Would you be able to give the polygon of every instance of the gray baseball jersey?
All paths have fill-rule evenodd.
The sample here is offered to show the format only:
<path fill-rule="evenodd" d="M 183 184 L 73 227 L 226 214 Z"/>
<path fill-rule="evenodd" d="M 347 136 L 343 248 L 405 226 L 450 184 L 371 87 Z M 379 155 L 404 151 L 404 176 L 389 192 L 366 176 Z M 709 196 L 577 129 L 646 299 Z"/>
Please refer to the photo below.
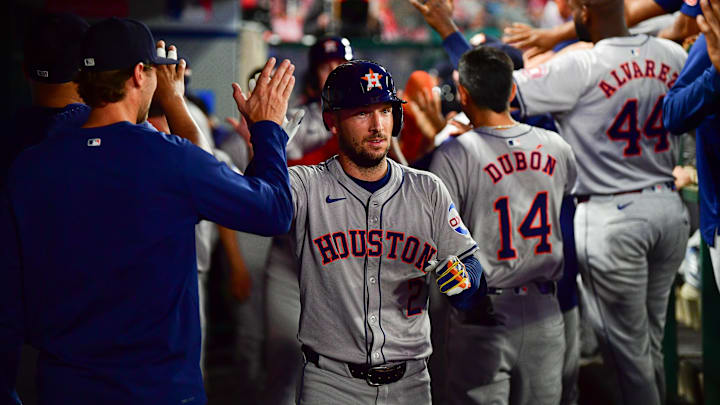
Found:
<path fill-rule="evenodd" d="M 300 341 L 322 355 L 344 362 L 378 364 L 393 361 L 425 358 L 431 354 L 430 327 L 427 311 L 429 279 L 424 269 L 429 260 L 454 255 L 463 258 L 477 251 L 476 244 L 463 224 L 446 188 L 436 175 L 402 166 L 388 159 L 391 170 L 390 179 L 384 187 L 372 194 L 354 182 L 344 171 L 335 157 L 322 164 L 313 166 L 296 166 L 289 169 L 295 207 L 295 216 L 292 232 L 300 265 L 300 283 L 301 311 L 299 337 Z"/>
<path fill-rule="evenodd" d="M 515 72 L 514 78 L 518 88 L 518 98 L 523 115 L 552 113 L 557 121 L 559 132 L 574 148 L 578 164 L 578 180 L 574 194 L 610 194 L 638 189 L 673 180 L 672 170 L 676 161 L 672 151 L 675 141 L 664 128 L 662 122 L 662 98 L 675 81 L 688 55 L 681 47 L 673 42 L 644 35 L 609 38 L 596 43 L 594 48 L 566 53 L 539 67 Z"/>
<path fill-rule="evenodd" d="M 435 153 L 430 169 L 443 180 L 473 236 L 480 244 L 481 260 L 489 287 L 516 287 L 531 281 L 558 280 L 562 274 L 563 253 L 559 216 L 563 195 L 569 193 L 576 180 L 576 162 L 570 146 L 557 133 L 519 123 L 514 127 L 502 130 L 480 127 L 444 143 Z"/>

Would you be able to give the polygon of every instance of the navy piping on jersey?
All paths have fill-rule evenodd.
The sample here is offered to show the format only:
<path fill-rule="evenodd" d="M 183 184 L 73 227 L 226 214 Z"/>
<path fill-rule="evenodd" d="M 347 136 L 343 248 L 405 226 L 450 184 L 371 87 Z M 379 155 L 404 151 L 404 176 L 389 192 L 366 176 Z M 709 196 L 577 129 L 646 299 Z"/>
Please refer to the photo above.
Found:
<path fill-rule="evenodd" d="M 383 357 L 383 362 L 387 361 L 385 357 L 384 350 L 384 346 L 386 342 L 386 335 L 382 326 L 381 316 L 382 306 L 382 295 L 380 285 L 381 276 L 380 275 L 382 260 L 382 256 L 378 263 L 378 271 L 377 275 L 378 281 L 379 303 L 378 316 L 378 324 L 383 334 L 383 342 L 380 349 L 381 353 Z M 383 229 L 383 211 L 386 204 L 399 193 L 404 183 L 405 178 L 404 176 L 404 172 L 401 167 L 400 172 L 401 182 L 397 189 L 382 205 L 380 209 L 380 213 L 379 224 L 381 229 Z"/>
<path fill-rule="evenodd" d="M 477 243 L 470 248 L 465 251 L 459 255 L 458 254 L 458 258 L 461 260 L 464 259 L 466 255 L 472 251 L 472 250 L 477 248 Z"/>
<path fill-rule="evenodd" d="M 307 189 L 301 177 L 297 176 L 295 177 L 299 180 L 303 187 L 303 189 L 306 195 L 306 201 L 310 199 L 307 193 Z M 299 257 L 303 257 L 304 252 L 306 244 L 306 238 L 303 238 L 303 241 L 301 245 Z M 304 210 L 306 211 L 305 224 L 309 223 L 309 210 Z M 298 266 L 298 281 L 299 281 L 301 274 L 302 270 L 302 266 Z M 306 233 L 309 233 L 308 227 L 306 225 Z M 302 313 L 302 308 L 301 311 Z"/>
<path fill-rule="evenodd" d="M 531 132 L 532 131 L 532 127 L 531 126 L 528 130 L 520 134 L 514 136 L 510 136 L 504 137 L 506 136 L 501 136 L 491 133 L 481 131 L 477 129 L 474 130 L 475 133 L 501 139 L 511 139 L 519 137 L 527 134 Z"/>

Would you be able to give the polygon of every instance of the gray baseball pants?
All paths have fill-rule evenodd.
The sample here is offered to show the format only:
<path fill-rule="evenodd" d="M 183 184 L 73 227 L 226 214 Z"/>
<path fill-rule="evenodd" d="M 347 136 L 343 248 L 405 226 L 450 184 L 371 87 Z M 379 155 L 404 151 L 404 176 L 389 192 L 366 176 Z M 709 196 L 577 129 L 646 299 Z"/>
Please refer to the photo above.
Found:
<path fill-rule="evenodd" d="M 300 304 L 298 275 L 296 269 L 297 263 L 289 249 L 289 238 L 283 235 L 274 239 L 283 238 L 283 240 L 274 240 L 269 254 L 265 284 L 265 316 L 266 334 L 265 361 L 267 373 L 263 403 L 271 405 L 287 405 L 295 403 L 297 387 L 303 364 L 303 360 L 300 343 L 297 337 L 299 325 L 300 311 Z"/>
<path fill-rule="evenodd" d="M 605 363 L 614 372 L 622 397 L 618 403 L 653 405 L 663 403 L 665 394 L 662 343 L 669 294 L 677 270 L 684 256 L 689 232 L 688 213 L 678 194 L 664 187 L 659 189 L 646 189 L 641 193 L 631 193 L 612 196 L 591 196 L 589 200 L 578 205 L 575 217 L 575 237 L 579 266 L 586 292 L 582 297 L 587 308 L 588 320 L 596 331 Z"/>
<path fill-rule="evenodd" d="M 578 387 L 580 352 L 579 308 L 577 306 L 563 313 L 565 341 L 565 348 L 563 369 L 562 376 L 562 395 L 560 405 L 575 405 L 578 403 L 579 395 Z"/>
<path fill-rule="evenodd" d="M 565 350 L 564 321 L 555 294 L 541 294 L 534 285 L 529 285 L 527 295 L 518 295 L 514 292 L 505 292 L 501 295 L 489 295 L 494 314 L 490 317 L 480 316 L 470 321 L 466 315 L 454 310 L 446 339 L 447 361 L 447 399 L 449 404 L 465 405 L 469 404 L 556 405 L 560 403 L 562 388 L 562 376 Z"/>

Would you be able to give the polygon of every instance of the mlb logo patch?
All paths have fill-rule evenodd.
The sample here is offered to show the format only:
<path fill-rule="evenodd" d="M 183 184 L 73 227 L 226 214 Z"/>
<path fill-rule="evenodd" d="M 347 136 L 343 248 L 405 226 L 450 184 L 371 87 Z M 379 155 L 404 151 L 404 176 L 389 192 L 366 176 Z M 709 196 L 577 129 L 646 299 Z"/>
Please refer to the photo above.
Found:
<path fill-rule="evenodd" d="M 92 138 L 87 141 L 87 146 L 92 147 L 97 147 L 101 145 L 101 139 L 99 138 Z"/>
<path fill-rule="evenodd" d="M 49 77 L 49 73 L 48 71 L 40 70 L 36 70 L 36 72 L 37 76 L 47 78 Z"/>
<path fill-rule="evenodd" d="M 380 81 L 380 79 L 384 76 L 380 74 L 372 71 L 374 70 L 370 69 L 369 68 L 369 73 L 360 78 L 368 82 L 367 86 L 366 91 L 368 91 L 375 87 L 382 89 L 382 85 Z"/>
<path fill-rule="evenodd" d="M 95 63 L 94 58 L 85 58 L 84 61 L 84 66 L 95 66 Z"/>

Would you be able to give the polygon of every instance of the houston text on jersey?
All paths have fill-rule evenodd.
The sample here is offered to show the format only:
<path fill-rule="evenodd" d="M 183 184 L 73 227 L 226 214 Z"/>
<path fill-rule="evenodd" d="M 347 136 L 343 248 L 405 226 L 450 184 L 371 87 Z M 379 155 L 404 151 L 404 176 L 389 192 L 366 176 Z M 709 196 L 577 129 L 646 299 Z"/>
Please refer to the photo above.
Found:
<path fill-rule="evenodd" d="M 338 260 L 353 257 L 379 257 L 383 255 L 383 241 L 388 240 L 390 245 L 385 258 L 395 260 L 401 260 L 406 263 L 414 265 L 417 269 L 423 272 L 429 261 L 437 252 L 436 248 L 426 242 L 422 243 L 421 250 L 421 240 L 417 237 L 411 235 L 406 237 L 405 233 L 396 231 L 375 229 L 368 230 L 352 230 L 329 233 L 312 240 L 322 259 L 322 264 L 326 265 Z"/>

